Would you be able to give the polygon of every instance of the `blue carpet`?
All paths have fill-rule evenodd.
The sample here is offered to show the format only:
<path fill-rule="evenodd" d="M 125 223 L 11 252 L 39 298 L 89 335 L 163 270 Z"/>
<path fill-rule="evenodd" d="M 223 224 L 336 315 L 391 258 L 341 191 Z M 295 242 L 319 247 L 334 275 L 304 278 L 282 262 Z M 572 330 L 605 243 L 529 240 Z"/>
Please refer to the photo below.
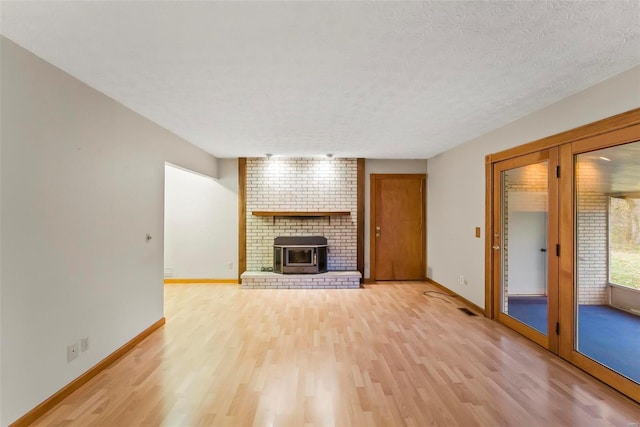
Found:
<path fill-rule="evenodd" d="M 548 327 L 547 300 L 547 296 L 537 296 L 515 297 L 508 297 L 508 307 L 509 315 L 546 335 Z"/>
<path fill-rule="evenodd" d="M 578 351 L 583 354 L 639 383 L 640 383 L 640 317 L 608 306 L 600 305 L 580 305 L 578 312 Z"/>
<path fill-rule="evenodd" d="M 627 312 L 604 305 L 580 305 L 578 311 L 578 337 L 577 350 L 586 356 L 614 370 L 640 384 L 640 317 Z M 509 315 L 526 324 L 544 333 L 547 331 L 547 308 L 546 297 L 509 297 Z"/>

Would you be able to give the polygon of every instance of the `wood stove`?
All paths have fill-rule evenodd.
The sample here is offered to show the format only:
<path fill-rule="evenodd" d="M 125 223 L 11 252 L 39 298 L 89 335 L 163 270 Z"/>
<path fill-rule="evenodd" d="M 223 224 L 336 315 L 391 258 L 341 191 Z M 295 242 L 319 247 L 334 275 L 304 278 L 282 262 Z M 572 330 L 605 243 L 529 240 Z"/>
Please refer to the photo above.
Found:
<path fill-rule="evenodd" d="M 273 271 L 277 273 L 290 274 L 314 274 L 327 272 L 327 261 L 328 243 L 326 238 L 321 236 L 288 236 L 274 238 L 274 262 Z"/>

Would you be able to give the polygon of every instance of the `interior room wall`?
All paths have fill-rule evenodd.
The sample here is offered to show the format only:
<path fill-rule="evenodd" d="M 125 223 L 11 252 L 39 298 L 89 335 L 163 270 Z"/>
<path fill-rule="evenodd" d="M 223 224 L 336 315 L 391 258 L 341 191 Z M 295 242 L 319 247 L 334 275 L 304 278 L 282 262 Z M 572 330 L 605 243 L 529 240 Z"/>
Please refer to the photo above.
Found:
<path fill-rule="evenodd" d="M 370 217 L 371 207 L 370 184 L 370 178 L 371 174 L 427 174 L 427 160 L 421 159 L 365 159 L 365 226 L 364 251 L 365 267 L 364 265 L 365 278 L 370 278 Z M 426 258 L 430 257 L 427 250 Z M 428 194 L 425 195 L 428 201 Z M 427 224 L 429 219 L 427 214 Z M 429 177 L 426 178 L 428 183 Z"/>
<path fill-rule="evenodd" d="M 142 117 L 4 38 L 0 38 L 1 131 L 0 200 L 1 212 L 0 271 L 2 284 L 1 309 L 1 426 L 8 425 L 78 377 L 128 341 L 163 317 L 163 227 L 164 167 L 167 161 L 212 177 L 217 175 L 217 166 L 215 158 Z M 67 347 L 85 337 L 90 337 L 90 348 L 67 364 Z"/>
<path fill-rule="evenodd" d="M 218 179 L 198 174 L 169 164 L 165 165 L 165 236 L 164 257 L 165 277 L 184 278 L 233 279 L 237 277 L 238 237 L 238 178 L 237 159 L 218 159 Z"/>
<path fill-rule="evenodd" d="M 484 287 L 485 155 L 523 144 L 627 111 L 640 107 L 640 65 L 480 137 L 467 142 L 430 159 L 429 163 L 427 218 L 428 276 L 481 307 L 484 307 Z M 474 238 L 475 227 L 482 227 L 481 238 Z M 467 284 L 460 284 L 459 275 L 464 275 Z M 462 126 L 465 118 L 460 118 Z"/>

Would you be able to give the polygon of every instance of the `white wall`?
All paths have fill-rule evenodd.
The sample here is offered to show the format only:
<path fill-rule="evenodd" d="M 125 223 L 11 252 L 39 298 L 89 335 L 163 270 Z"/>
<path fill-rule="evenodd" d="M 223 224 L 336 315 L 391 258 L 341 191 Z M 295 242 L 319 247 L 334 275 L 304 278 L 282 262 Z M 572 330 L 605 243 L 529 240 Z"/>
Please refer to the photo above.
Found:
<path fill-rule="evenodd" d="M 427 174 L 427 160 L 398 160 L 392 159 L 388 160 L 384 159 L 365 159 L 365 228 L 364 257 L 365 259 L 364 278 L 370 278 L 370 218 L 371 208 L 370 185 L 370 174 Z M 430 257 L 427 250 L 426 258 Z M 427 214 L 427 224 L 429 221 Z"/>
<path fill-rule="evenodd" d="M 168 164 L 165 168 L 165 234 L 164 261 L 165 273 L 169 268 L 174 278 L 198 278 L 237 279 L 238 239 L 238 159 L 218 159 L 218 179 L 205 176 Z"/>
<path fill-rule="evenodd" d="M 484 306 L 484 287 L 485 155 L 520 145 L 636 108 L 640 107 L 640 70 L 639 66 L 567 98 L 503 127 L 429 159 L 428 196 L 428 276 L 483 308 Z M 480 239 L 474 237 L 475 226 L 481 226 L 483 231 Z M 459 275 L 465 275 L 468 285 L 459 285 Z M 463 117 L 460 124 L 464 125 Z"/>
<path fill-rule="evenodd" d="M 216 176 L 216 159 L 45 62 L 5 38 L 0 38 L 1 66 L 1 197 L 1 316 L 1 426 L 8 425 L 93 366 L 126 342 L 163 317 L 163 205 L 165 160 L 204 174 Z M 70 363 L 66 363 L 66 346 L 90 336 L 90 349 Z M 147 242 L 145 233 L 150 233 L 154 238 Z"/>

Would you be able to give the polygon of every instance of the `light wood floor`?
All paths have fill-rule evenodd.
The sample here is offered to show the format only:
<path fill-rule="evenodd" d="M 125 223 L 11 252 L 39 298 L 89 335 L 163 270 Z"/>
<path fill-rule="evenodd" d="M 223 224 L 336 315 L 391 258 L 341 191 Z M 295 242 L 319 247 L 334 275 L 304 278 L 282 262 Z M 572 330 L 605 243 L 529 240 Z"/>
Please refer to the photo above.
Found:
<path fill-rule="evenodd" d="M 628 427 L 640 422 L 640 406 L 501 325 L 481 317 L 469 317 L 456 308 L 463 306 L 457 300 L 434 294 L 451 302 L 423 295 L 423 290 L 437 290 L 429 284 L 372 285 L 360 290 L 242 290 L 233 285 L 168 285 L 165 289 L 166 324 L 117 363 L 93 379 L 34 425 L 46 426 L 362 426 L 598 426 L 611 425 Z"/>

